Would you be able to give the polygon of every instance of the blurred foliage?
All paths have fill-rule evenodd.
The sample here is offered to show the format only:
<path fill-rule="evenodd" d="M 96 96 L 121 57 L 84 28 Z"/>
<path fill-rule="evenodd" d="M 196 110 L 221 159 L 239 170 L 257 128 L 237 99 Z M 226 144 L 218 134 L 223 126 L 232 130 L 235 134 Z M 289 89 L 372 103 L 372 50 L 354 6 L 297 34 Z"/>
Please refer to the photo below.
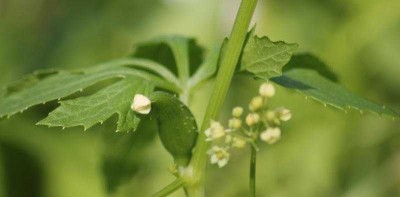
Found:
<path fill-rule="evenodd" d="M 198 38 L 200 42 L 208 46 L 219 44 L 229 31 L 239 0 L 220 1 L 210 0 L 82 0 L 0 0 L 0 86 L 9 83 L 34 70 L 44 68 L 79 68 L 130 54 L 134 43 L 162 34 L 183 34 Z M 166 170 L 173 160 L 163 149 L 158 139 L 154 139 L 154 128 L 146 128 L 137 133 L 114 133 L 115 125 L 108 121 L 85 132 L 81 128 L 62 130 L 33 125 L 57 106 L 55 102 L 45 106 L 39 106 L 10 120 L 0 120 L 0 196 L 107 196 L 110 189 L 114 196 L 148 196 L 175 178 Z M 279 88 L 277 97 L 271 105 L 284 105 L 295 113 L 293 121 L 284 128 L 283 140 L 276 145 L 262 147 L 258 161 L 257 186 L 258 196 L 328 196 L 365 197 L 400 196 L 400 123 L 369 114 L 360 115 L 356 111 L 346 114 L 306 99 L 290 91 Z M 331 66 L 331 70 L 338 74 L 338 80 L 350 89 L 373 100 L 400 109 L 400 4 L 397 0 L 366 1 L 352 0 L 266 0 L 260 2 L 255 19 L 259 35 L 268 35 L 273 40 L 283 40 L 300 43 L 300 52 L 309 51 Z M 234 154 L 229 164 L 223 169 L 209 168 L 207 196 L 243 196 L 247 195 L 248 155 L 247 150 Z M 224 121 L 231 107 L 245 103 L 255 94 L 258 83 L 243 76 L 238 76 L 234 80 L 225 108 L 225 113 L 221 116 Z M 202 117 L 211 83 L 205 86 L 193 97 L 191 106 L 196 117 Z M 179 192 L 174 196 L 182 196 L 184 192 Z"/>

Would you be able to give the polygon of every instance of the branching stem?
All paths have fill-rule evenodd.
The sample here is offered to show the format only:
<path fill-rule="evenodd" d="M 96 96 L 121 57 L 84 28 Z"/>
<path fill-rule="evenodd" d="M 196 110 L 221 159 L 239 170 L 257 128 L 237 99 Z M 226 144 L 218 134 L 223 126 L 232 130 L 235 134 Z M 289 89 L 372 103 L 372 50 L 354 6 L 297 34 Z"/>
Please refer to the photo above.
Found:
<path fill-rule="evenodd" d="M 252 146 L 249 148 L 251 149 L 250 160 L 250 182 L 249 186 L 250 194 L 249 196 L 251 197 L 255 197 L 256 191 L 256 162 L 257 150 Z"/>

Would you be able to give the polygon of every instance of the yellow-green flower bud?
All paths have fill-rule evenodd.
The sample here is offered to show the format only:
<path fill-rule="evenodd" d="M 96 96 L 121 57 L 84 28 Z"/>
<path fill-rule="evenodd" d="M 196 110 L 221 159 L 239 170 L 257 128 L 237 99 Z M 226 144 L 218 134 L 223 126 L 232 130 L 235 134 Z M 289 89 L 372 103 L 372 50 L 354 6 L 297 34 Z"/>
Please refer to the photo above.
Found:
<path fill-rule="evenodd" d="M 237 118 L 233 118 L 229 120 L 229 126 L 230 128 L 237 129 L 241 128 L 242 122 L 242 120 Z"/>
<path fill-rule="evenodd" d="M 246 145 L 246 141 L 243 139 L 239 137 L 234 137 L 232 142 L 232 146 L 236 148 L 242 148 Z"/>
<path fill-rule="evenodd" d="M 259 90 L 259 94 L 264 97 L 273 97 L 275 94 L 275 90 L 274 86 L 270 83 L 264 83 L 260 86 Z"/>
<path fill-rule="evenodd" d="M 232 112 L 232 116 L 238 118 L 243 114 L 243 108 L 241 107 L 237 107 L 233 108 Z"/>
<path fill-rule="evenodd" d="M 249 126 L 251 126 L 259 122 L 260 118 L 260 116 L 256 113 L 251 113 L 247 115 L 246 120 L 246 124 Z"/>
<path fill-rule="evenodd" d="M 263 105 L 264 100 L 263 97 L 259 96 L 252 98 L 251 102 L 250 103 L 249 107 L 251 111 L 256 111 L 262 107 Z"/>

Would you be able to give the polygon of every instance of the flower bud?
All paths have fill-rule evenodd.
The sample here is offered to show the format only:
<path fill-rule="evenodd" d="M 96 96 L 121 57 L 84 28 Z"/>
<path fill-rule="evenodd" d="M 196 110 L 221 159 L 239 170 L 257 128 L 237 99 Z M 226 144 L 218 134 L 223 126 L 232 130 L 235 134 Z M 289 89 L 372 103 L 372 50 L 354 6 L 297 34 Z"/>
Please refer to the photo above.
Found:
<path fill-rule="evenodd" d="M 273 97 L 275 94 L 275 90 L 274 86 L 270 83 L 264 83 L 260 86 L 259 90 L 259 94 L 264 97 Z"/>
<path fill-rule="evenodd" d="M 277 114 L 280 120 L 285 121 L 287 121 L 291 119 L 292 115 L 292 113 L 290 112 L 291 111 L 285 108 L 279 108 L 277 109 L 276 110 Z"/>
<path fill-rule="evenodd" d="M 243 139 L 239 137 L 234 137 L 232 142 L 232 146 L 236 148 L 242 148 L 246 145 L 246 141 Z"/>
<path fill-rule="evenodd" d="M 270 144 L 272 144 L 279 140 L 281 136 L 281 132 L 280 128 L 276 127 L 272 128 L 268 128 L 260 134 L 260 138 L 261 140 Z"/>
<path fill-rule="evenodd" d="M 247 115 L 246 120 L 246 124 L 249 126 L 251 126 L 259 122 L 260 118 L 258 114 L 256 113 L 251 113 Z"/>
<path fill-rule="evenodd" d="M 242 122 L 242 120 L 237 118 L 233 118 L 229 120 L 229 126 L 230 128 L 237 129 L 241 128 Z"/>
<path fill-rule="evenodd" d="M 256 111 L 262 107 L 263 105 L 264 99 L 260 96 L 259 96 L 252 98 L 252 99 L 250 103 L 249 107 L 251 111 Z"/>
<path fill-rule="evenodd" d="M 243 108 L 241 107 L 235 107 L 232 111 L 232 116 L 238 118 L 243 114 Z"/>
<path fill-rule="evenodd" d="M 149 114 L 151 110 L 151 101 L 145 96 L 141 94 L 135 94 L 131 107 L 132 110 L 140 114 Z"/>

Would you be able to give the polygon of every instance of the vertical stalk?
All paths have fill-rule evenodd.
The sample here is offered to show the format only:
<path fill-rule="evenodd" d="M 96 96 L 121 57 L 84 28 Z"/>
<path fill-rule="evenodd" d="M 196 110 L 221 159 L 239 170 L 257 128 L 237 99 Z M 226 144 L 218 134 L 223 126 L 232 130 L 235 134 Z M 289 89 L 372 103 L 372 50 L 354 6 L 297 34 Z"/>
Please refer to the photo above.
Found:
<path fill-rule="evenodd" d="M 251 150 L 250 167 L 250 182 L 249 187 L 250 195 L 248 196 L 252 197 L 255 197 L 256 195 L 256 161 L 257 149 L 256 151 L 255 147 L 251 146 Z"/>
<path fill-rule="evenodd" d="M 244 44 L 249 26 L 258 0 L 242 0 L 226 49 L 225 54 L 222 58 L 220 68 L 217 75 L 214 87 L 212 92 L 210 101 L 207 107 L 203 122 L 197 142 L 192 160 L 191 161 L 190 166 L 192 166 L 194 171 L 191 185 L 195 188 L 190 196 L 204 196 L 204 191 L 203 193 L 207 157 L 206 153 L 209 145 L 205 140 L 206 138 L 204 132 L 209 126 L 211 119 L 217 119 L 229 88 L 240 54 Z"/>

